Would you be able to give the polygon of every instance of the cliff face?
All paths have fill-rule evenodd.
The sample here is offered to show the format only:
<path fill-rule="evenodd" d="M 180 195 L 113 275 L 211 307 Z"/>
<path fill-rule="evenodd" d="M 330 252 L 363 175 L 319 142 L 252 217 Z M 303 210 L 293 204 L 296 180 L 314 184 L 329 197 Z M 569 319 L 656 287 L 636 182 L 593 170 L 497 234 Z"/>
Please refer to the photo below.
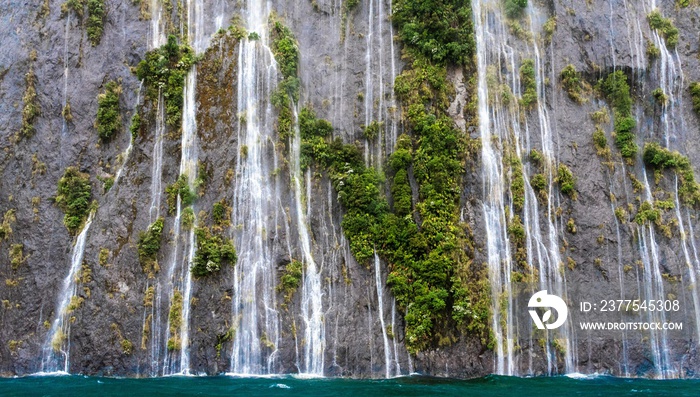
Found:
<path fill-rule="evenodd" d="M 104 375 L 148 376 L 180 372 L 303 373 L 380 378 L 415 371 L 436 375 L 468 377 L 497 372 L 507 374 L 604 371 L 622 375 L 692 376 L 696 367 L 697 309 L 697 207 L 679 197 L 674 168 L 655 173 L 641 160 L 644 142 L 657 142 L 698 164 L 700 123 L 687 87 L 699 78 L 698 6 L 679 8 L 672 0 L 655 4 L 680 32 L 675 50 L 648 26 L 653 5 L 613 1 L 532 2 L 518 18 L 507 18 L 499 1 L 472 3 L 477 50 L 471 66 L 448 65 L 449 113 L 457 128 L 476 142 L 461 177 L 460 218 L 474 247 L 462 247 L 489 284 L 491 343 L 463 329 L 409 357 L 402 314 L 387 284 L 390 266 L 383 257 L 358 265 L 341 227 L 344 210 L 329 175 L 321 166 L 302 167 L 299 134 L 279 137 L 279 108 L 272 97 L 286 77 L 275 44 L 281 34 L 274 21 L 289 29 L 298 51 L 299 96 L 291 120 L 306 106 L 333 125 L 332 137 L 358 145 L 365 162 L 391 178 L 387 161 L 401 132 L 411 133 L 393 89 L 394 79 L 406 68 L 388 2 L 303 1 L 236 4 L 209 0 L 180 3 L 106 0 L 100 44 L 90 42 L 90 3 L 62 7 L 61 2 L 4 3 L 0 60 L 0 215 L 5 215 L 0 250 L 1 285 L 0 371 L 6 375 L 55 370 Z M 607 299 L 680 299 L 681 310 L 662 319 L 687 322 L 683 332 L 601 339 L 570 326 L 556 336 L 541 336 L 519 319 L 527 302 L 503 295 L 509 285 L 535 274 L 536 285 L 566 296 L 569 303 Z M 148 53 L 166 43 L 167 32 L 186 37 L 198 58 L 184 82 L 182 116 L 168 124 L 167 92 L 141 82 L 132 71 Z M 80 237 L 63 226 L 64 212 L 55 201 L 59 181 L 70 165 L 89 175 L 96 210 L 85 226 L 83 258 L 75 262 Z M 615 146 L 616 110 L 609 94 L 590 87 L 621 69 L 630 88 L 638 154 L 625 158 Z M 209 275 L 191 278 L 189 268 L 204 248 L 203 226 L 209 237 L 232 241 L 238 260 Z M 101 140 L 95 128 L 98 100 L 110 80 L 119 83 L 120 128 L 109 140 Z M 161 216 L 164 220 L 160 246 L 150 262 L 139 255 L 140 235 Z M 644 202 L 673 201 L 656 222 L 636 217 Z M 532 60 L 536 105 L 523 103 L 528 79 L 521 66 Z M 189 207 L 182 194 L 165 192 L 181 176 L 197 197 Z M 572 64 L 581 82 L 573 97 L 560 72 Z M 39 115 L 22 120 L 32 83 Z M 565 189 L 560 163 L 566 165 L 575 178 L 575 195 Z M 593 143 L 596 126 L 607 136 L 609 152 Z M 515 214 L 524 225 L 524 238 L 512 235 Z M 368 140 L 364 129 L 377 121 L 379 137 Z M 659 87 L 669 99 L 661 106 L 652 92 Z M 142 124 L 131 137 L 132 116 L 138 113 Z M 195 216 L 194 226 L 183 225 L 189 209 Z M 412 176 L 414 206 L 420 192 Z M 545 177 L 545 186 L 538 189 L 536 174 Z M 650 59 L 650 42 L 661 52 Z M 524 183 L 523 193 L 516 188 L 519 173 Z M 531 148 L 545 157 L 532 161 Z M 35 132 L 19 133 L 28 122 Z M 608 116 L 590 117 L 603 108 Z M 645 314 L 638 320 L 661 321 Z M 386 182 L 381 193 L 392 194 Z"/>

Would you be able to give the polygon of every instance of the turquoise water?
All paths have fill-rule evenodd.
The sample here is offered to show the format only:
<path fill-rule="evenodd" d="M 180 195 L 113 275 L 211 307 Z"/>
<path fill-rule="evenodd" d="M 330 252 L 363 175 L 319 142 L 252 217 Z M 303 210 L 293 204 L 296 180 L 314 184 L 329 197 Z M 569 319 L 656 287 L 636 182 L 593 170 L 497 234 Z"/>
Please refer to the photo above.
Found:
<path fill-rule="evenodd" d="M 313 397 L 348 396 L 358 397 L 371 396 L 505 396 L 516 395 L 520 397 L 533 396 L 671 396 L 675 397 L 700 396 L 700 380 L 668 380 L 660 381 L 641 379 L 625 379 L 603 376 L 581 379 L 565 377 L 521 378 L 493 376 L 472 380 L 458 380 L 412 376 L 387 380 L 311 379 L 297 379 L 293 377 L 259 378 L 236 378 L 223 376 L 209 377 L 177 377 L 138 379 L 125 379 L 72 376 L 35 376 L 0 380 L 0 396 L 76 396 L 80 397 L 95 396 L 229 396 L 309 396 Z"/>

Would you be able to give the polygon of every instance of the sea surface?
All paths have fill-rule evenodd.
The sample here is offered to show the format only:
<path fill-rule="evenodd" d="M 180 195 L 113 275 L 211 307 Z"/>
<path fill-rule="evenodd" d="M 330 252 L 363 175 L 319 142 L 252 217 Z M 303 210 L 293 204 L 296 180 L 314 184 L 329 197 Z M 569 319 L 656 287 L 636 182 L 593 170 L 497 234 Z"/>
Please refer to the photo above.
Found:
<path fill-rule="evenodd" d="M 313 397 L 348 396 L 356 397 L 371 396 L 514 396 L 522 397 L 533 396 L 547 397 L 552 396 L 670 396 L 676 397 L 700 396 L 700 380 L 669 380 L 627 379 L 604 376 L 569 376 L 525 378 L 494 376 L 470 380 L 461 380 L 415 376 L 410 376 L 384 380 L 364 380 L 329 378 L 305 379 L 290 376 L 247 378 L 228 376 L 202 377 L 184 377 L 180 376 L 136 379 L 91 377 L 73 375 L 69 376 L 31 376 L 0 379 L 0 396 L 75 396 L 79 397 L 96 396 L 165 396 L 169 397 L 182 396 L 309 396 Z"/>

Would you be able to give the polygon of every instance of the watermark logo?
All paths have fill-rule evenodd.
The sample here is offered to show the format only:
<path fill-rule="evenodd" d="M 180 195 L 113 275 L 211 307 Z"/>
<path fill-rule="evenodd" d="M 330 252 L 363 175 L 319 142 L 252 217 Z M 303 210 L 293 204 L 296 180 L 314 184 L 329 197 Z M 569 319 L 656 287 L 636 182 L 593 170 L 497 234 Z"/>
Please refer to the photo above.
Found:
<path fill-rule="evenodd" d="M 564 301 L 559 296 L 547 294 L 547 290 L 541 290 L 533 295 L 530 299 L 528 305 L 529 308 L 551 308 L 543 314 L 542 318 L 540 318 L 536 310 L 528 310 L 534 322 L 538 329 L 555 329 L 561 326 L 566 321 L 568 314 L 568 309 Z M 551 323 L 547 323 L 552 315 L 551 307 L 557 312 L 556 322 Z"/>

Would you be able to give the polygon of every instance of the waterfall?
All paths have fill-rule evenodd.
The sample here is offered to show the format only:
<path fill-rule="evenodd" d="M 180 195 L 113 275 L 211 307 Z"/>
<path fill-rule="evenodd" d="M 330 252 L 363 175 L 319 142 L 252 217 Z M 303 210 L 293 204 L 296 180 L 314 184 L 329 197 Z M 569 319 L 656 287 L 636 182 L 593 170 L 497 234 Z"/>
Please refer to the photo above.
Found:
<path fill-rule="evenodd" d="M 95 210 L 91 210 L 86 222 L 77 238 L 71 254 L 71 266 L 68 274 L 63 282 L 59 299 L 50 328 L 43 346 L 41 372 L 59 372 L 70 373 L 70 327 L 73 320 L 70 316 L 71 312 L 77 309 L 79 305 L 76 301 L 81 298 L 76 295 L 78 274 L 82 266 L 87 235 L 95 215 Z"/>
<path fill-rule="evenodd" d="M 300 150 L 301 138 L 299 129 L 297 109 L 295 105 L 294 112 L 294 124 L 295 136 L 292 143 L 290 155 L 291 159 L 291 178 L 293 183 L 297 230 L 299 237 L 303 259 L 303 275 L 301 304 L 302 318 L 304 322 L 304 365 L 302 373 L 314 376 L 323 376 L 325 344 L 325 326 L 323 316 L 321 282 L 321 269 L 317 267 L 311 251 L 311 241 L 308 230 L 307 215 L 310 207 L 304 208 L 303 202 L 309 199 L 311 183 L 310 176 L 310 168 L 306 172 L 306 185 L 307 189 L 306 198 L 302 197 L 302 174 L 300 166 Z"/>
<path fill-rule="evenodd" d="M 537 95 L 537 112 L 542 154 L 545 159 L 550 162 L 547 168 L 548 186 L 546 221 L 547 225 L 548 257 L 544 260 L 538 260 L 541 289 L 545 289 L 567 300 L 566 280 L 565 273 L 560 270 L 563 264 L 559 242 L 559 234 L 554 213 L 560 199 L 554 192 L 554 171 L 557 164 L 555 146 L 547 104 L 546 91 L 544 85 L 545 77 L 544 64 L 537 40 L 533 40 L 532 44 L 535 57 L 535 63 Z M 568 322 L 556 331 L 559 335 L 558 342 L 563 343 L 564 369 L 566 373 L 576 372 L 576 348 L 572 322 Z M 530 26 L 532 35 L 536 38 L 535 23 L 538 11 L 533 4 L 529 3 Z M 552 361 L 556 362 L 556 354 L 551 359 L 548 354 L 548 370 L 550 374 L 557 372 L 556 368 L 552 369 Z M 549 80 L 554 81 L 556 77 L 552 75 Z M 534 217 L 533 222 L 537 222 L 538 217 Z M 547 343 L 547 350 L 551 344 Z M 548 332 L 548 343 L 550 336 Z"/>
<path fill-rule="evenodd" d="M 525 234 L 523 240 L 527 264 L 539 275 L 538 288 L 547 290 L 566 299 L 566 277 L 561 271 L 562 261 L 559 240 L 561 231 L 554 213 L 561 199 L 555 188 L 555 171 L 558 165 L 556 146 L 548 112 L 545 85 L 546 75 L 543 57 L 537 40 L 525 41 L 526 50 L 519 51 L 510 44 L 510 38 L 500 6 L 496 1 L 473 1 L 474 25 L 477 48 L 478 90 L 478 114 L 482 153 L 483 209 L 486 233 L 489 277 L 493 302 L 491 324 L 495 342 L 495 373 L 518 376 L 522 367 L 516 352 L 517 337 L 526 338 L 522 331 L 515 328 L 515 309 L 511 276 L 517 269 L 508 231 L 510 223 L 519 221 L 518 209 L 514 206 L 515 192 L 510 191 L 508 179 L 514 176 L 515 167 L 522 167 L 523 188 L 522 219 Z M 573 326 L 569 323 L 555 332 L 549 331 L 545 336 L 547 341 L 545 347 L 548 374 L 558 373 L 558 356 L 563 355 L 563 367 L 566 372 L 575 372 L 576 348 L 573 342 Z M 532 54 L 537 101 L 532 112 L 503 99 L 501 93 L 505 86 L 516 97 L 521 95 L 518 61 L 524 64 L 526 54 Z M 547 189 L 540 202 L 530 183 L 533 165 L 521 165 L 531 148 L 531 142 L 539 142 Z M 539 20 L 542 11 L 530 4 L 525 15 L 529 18 L 531 37 L 537 37 L 542 27 Z M 532 371 L 533 343 L 530 337 L 530 358 L 529 370 Z M 531 132 L 528 114 L 538 129 Z M 530 134 L 539 133 L 535 138 Z"/>
<path fill-rule="evenodd" d="M 268 46 L 267 19 L 270 11 L 268 3 L 252 0 L 248 0 L 245 14 L 248 31 L 259 33 L 259 40 L 242 39 L 239 45 L 237 93 L 237 109 L 240 115 L 237 126 L 237 151 L 236 174 L 233 198 L 232 230 L 235 244 L 239 256 L 234 271 L 232 309 L 235 333 L 230 370 L 236 374 L 265 374 L 275 372 L 277 359 L 280 334 L 276 298 L 276 268 L 273 258 L 273 242 L 267 236 L 267 232 L 278 233 L 277 219 L 280 215 L 277 210 L 275 197 L 280 197 L 278 177 L 272 184 L 273 171 L 278 165 L 275 144 L 273 108 L 269 100 L 276 87 L 278 75 L 275 59 Z M 267 161 L 272 158 L 273 165 Z"/>
<path fill-rule="evenodd" d="M 482 208 L 485 220 L 488 261 L 488 269 L 493 304 L 491 325 L 495 339 L 496 358 L 494 371 L 499 374 L 515 375 L 512 344 L 513 336 L 510 329 L 506 331 L 502 330 L 499 302 L 502 291 L 511 296 L 510 285 L 511 265 L 510 244 L 506 229 L 506 217 L 504 209 L 504 180 L 501 156 L 492 143 L 492 135 L 500 133 L 491 129 L 492 114 L 495 110 L 490 108 L 488 101 L 487 74 L 487 62 L 492 61 L 494 55 L 486 51 L 488 47 L 496 46 L 495 51 L 500 50 L 499 43 L 487 43 L 486 40 L 498 37 L 492 32 L 488 31 L 488 26 L 481 20 L 487 17 L 486 10 L 482 15 L 482 0 L 472 2 L 477 53 L 478 85 L 477 85 L 479 129 L 482 146 L 482 155 L 483 201 Z M 505 324 L 512 324 L 511 309 L 509 300 L 505 320 Z"/>
<path fill-rule="evenodd" d="M 383 291 L 384 285 L 382 282 L 381 277 L 380 260 L 375 250 L 374 257 L 374 261 L 375 281 L 377 297 L 378 315 L 382 331 L 384 353 L 385 371 L 385 378 L 391 378 L 391 363 L 392 365 L 391 350 L 389 344 L 389 339 L 387 333 L 387 328 L 385 323 L 383 309 L 384 302 Z"/>
<path fill-rule="evenodd" d="M 120 164 L 118 169 L 115 175 L 114 181 L 114 185 L 117 185 L 120 178 L 131 153 L 133 148 L 133 137 L 131 133 L 129 133 L 129 143 L 127 147 L 124 151 L 120 156 Z M 143 81 L 141 81 L 137 92 L 137 97 L 135 102 L 133 115 L 138 114 L 138 109 L 140 102 L 140 97 L 143 85 Z M 129 132 L 129 127 L 126 127 L 126 131 Z"/>

